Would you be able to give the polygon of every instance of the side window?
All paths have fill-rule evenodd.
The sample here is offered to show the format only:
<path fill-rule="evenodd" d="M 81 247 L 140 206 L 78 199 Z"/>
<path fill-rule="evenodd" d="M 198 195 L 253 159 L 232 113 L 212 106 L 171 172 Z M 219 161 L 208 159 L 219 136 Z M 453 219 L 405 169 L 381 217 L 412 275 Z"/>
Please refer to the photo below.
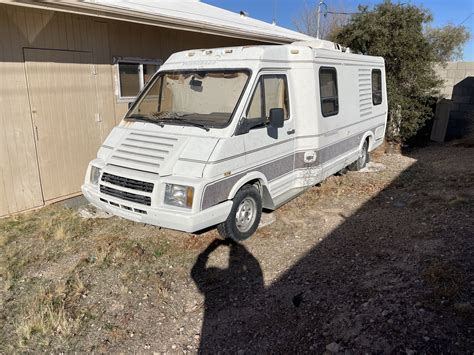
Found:
<path fill-rule="evenodd" d="M 382 77 L 381 70 L 377 69 L 373 69 L 372 72 L 371 78 L 372 84 L 372 97 L 373 105 L 378 105 L 382 103 Z"/>
<path fill-rule="evenodd" d="M 122 62 L 118 64 L 119 72 L 120 96 L 123 97 L 132 97 L 136 96 L 140 89 L 140 69 L 138 63 L 130 63 Z"/>
<path fill-rule="evenodd" d="M 270 113 L 270 109 L 275 108 L 281 108 L 284 110 L 284 114 L 285 120 L 289 120 L 289 104 L 287 84 L 286 76 L 282 75 L 263 75 L 263 84 L 265 96 L 265 116 L 269 117 Z"/>
<path fill-rule="evenodd" d="M 331 67 L 321 67 L 319 71 L 320 92 L 321 100 L 321 105 L 322 115 L 325 117 L 337 115 L 339 110 L 338 99 L 337 76 L 337 72 L 335 68 Z"/>
<path fill-rule="evenodd" d="M 289 100 L 287 80 L 285 75 L 274 74 L 270 75 L 263 75 L 261 76 L 253 94 L 250 104 L 247 110 L 246 116 L 248 119 L 264 117 L 268 118 L 270 113 L 270 109 L 275 108 L 283 108 L 285 115 L 285 120 L 289 119 Z"/>

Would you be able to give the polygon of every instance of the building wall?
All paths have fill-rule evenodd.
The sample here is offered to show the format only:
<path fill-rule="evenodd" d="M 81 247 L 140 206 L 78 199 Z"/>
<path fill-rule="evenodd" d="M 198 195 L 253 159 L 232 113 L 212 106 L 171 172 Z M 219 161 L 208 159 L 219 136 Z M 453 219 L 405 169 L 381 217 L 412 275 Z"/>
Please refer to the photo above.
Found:
<path fill-rule="evenodd" d="M 0 216 L 41 206 L 48 202 L 72 196 L 80 191 L 80 182 L 85 171 L 84 162 L 93 159 L 100 144 L 110 131 L 120 120 L 127 108 L 127 102 L 117 102 L 116 91 L 114 57 L 140 57 L 165 61 L 173 53 L 184 49 L 255 44 L 244 40 L 135 24 L 64 13 L 0 4 Z M 85 108 L 89 102 L 93 109 Z M 58 185 L 65 188 L 55 190 Z"/>
<path fill-rule="evenodd" d="M 440 67 L 436 68 L 436 72 L 439 77 L 444 80 L 444 84 L 441 93 L 446 99 L 452 99 L 453 90 L 454 86 L 464 79 L 468 77 L 474 76 L 474 62 L 450 62 L 444 67 Z"/>
<path fill-rule="evenodd" d="M 444 67 L 437 68 L 437 73 L 440 78 L 444 80 L 444 86 L 442 90 L 442 95 L 449 100 L 449 109 L 444 120 L 447 120 L 445 127 L 445 132 L 442 139 L 449 139 L 465 137 L 467 136 L 474 137 L 474 62 L 450 62 Z"/>

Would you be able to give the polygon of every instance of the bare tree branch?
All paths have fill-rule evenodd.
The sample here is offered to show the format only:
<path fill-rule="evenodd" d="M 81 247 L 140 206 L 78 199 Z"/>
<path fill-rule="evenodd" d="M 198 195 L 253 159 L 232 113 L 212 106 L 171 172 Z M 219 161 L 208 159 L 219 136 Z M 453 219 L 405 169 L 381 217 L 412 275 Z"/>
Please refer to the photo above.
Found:
<path fill-rule="evenodd" d="M 320 38 L 332 40 L 336 32 L 346 24 L 350 18 L 350 12 L 346 11 L 349 7 L 346 5 L 344 0 L 340 0 L 337 4 L 333 3 L 328 5 L 328 9 L 322 8 L 320 28 Z M 315 37 L 317 32 L 317 1 L 314 2 L 314 5 L 309 5 L 307 1 L 305 1 L 300 12 L 293 20 L 294 25 L 298 31 L 309 35 Z"/>

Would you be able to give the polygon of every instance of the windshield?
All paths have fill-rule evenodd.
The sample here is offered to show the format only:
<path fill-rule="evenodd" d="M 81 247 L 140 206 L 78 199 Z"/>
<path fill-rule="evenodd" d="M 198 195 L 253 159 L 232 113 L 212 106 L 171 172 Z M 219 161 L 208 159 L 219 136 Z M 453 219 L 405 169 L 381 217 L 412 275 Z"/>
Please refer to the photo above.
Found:
<path fill-rule="evenodd" d="M 177 122 L 202 127 L 225 127 L 229 122 L 249 77 L 248 71 L 242 70 L 224 70 L 214 71 L 186 71 L 164 72 L 155 77 L 133 108 L 124 118 L 149 121 L 155 121 L 161 125 L 168 122 Z"/>

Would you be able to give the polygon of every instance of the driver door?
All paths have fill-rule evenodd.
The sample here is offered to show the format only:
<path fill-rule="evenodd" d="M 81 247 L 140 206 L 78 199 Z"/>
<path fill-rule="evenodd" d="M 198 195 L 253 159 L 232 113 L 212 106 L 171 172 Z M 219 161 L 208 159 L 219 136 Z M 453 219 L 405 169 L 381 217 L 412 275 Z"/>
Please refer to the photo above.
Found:
<path fill-rule="evenodd" d="M 255 85 L 245 113 L 245 119 L 251 120 L 260 118 L 264 118 L 266 123 L 252 128 L 244 136 L 244 144 L 246 152 L 246 160 L 247 166 L 263 173 L 267 178 L 272 196 L 276 196 L 287 191 L 293 182 L 295 138 L 294 120 L 291 116 L 291 107 L 289 91 L 289 78 L 286 72 L 262 72 Z M 283 127 L 277 128 L 270 125 L 268 121 L 271 108 L 283 108 L 285 118 Z"/>

